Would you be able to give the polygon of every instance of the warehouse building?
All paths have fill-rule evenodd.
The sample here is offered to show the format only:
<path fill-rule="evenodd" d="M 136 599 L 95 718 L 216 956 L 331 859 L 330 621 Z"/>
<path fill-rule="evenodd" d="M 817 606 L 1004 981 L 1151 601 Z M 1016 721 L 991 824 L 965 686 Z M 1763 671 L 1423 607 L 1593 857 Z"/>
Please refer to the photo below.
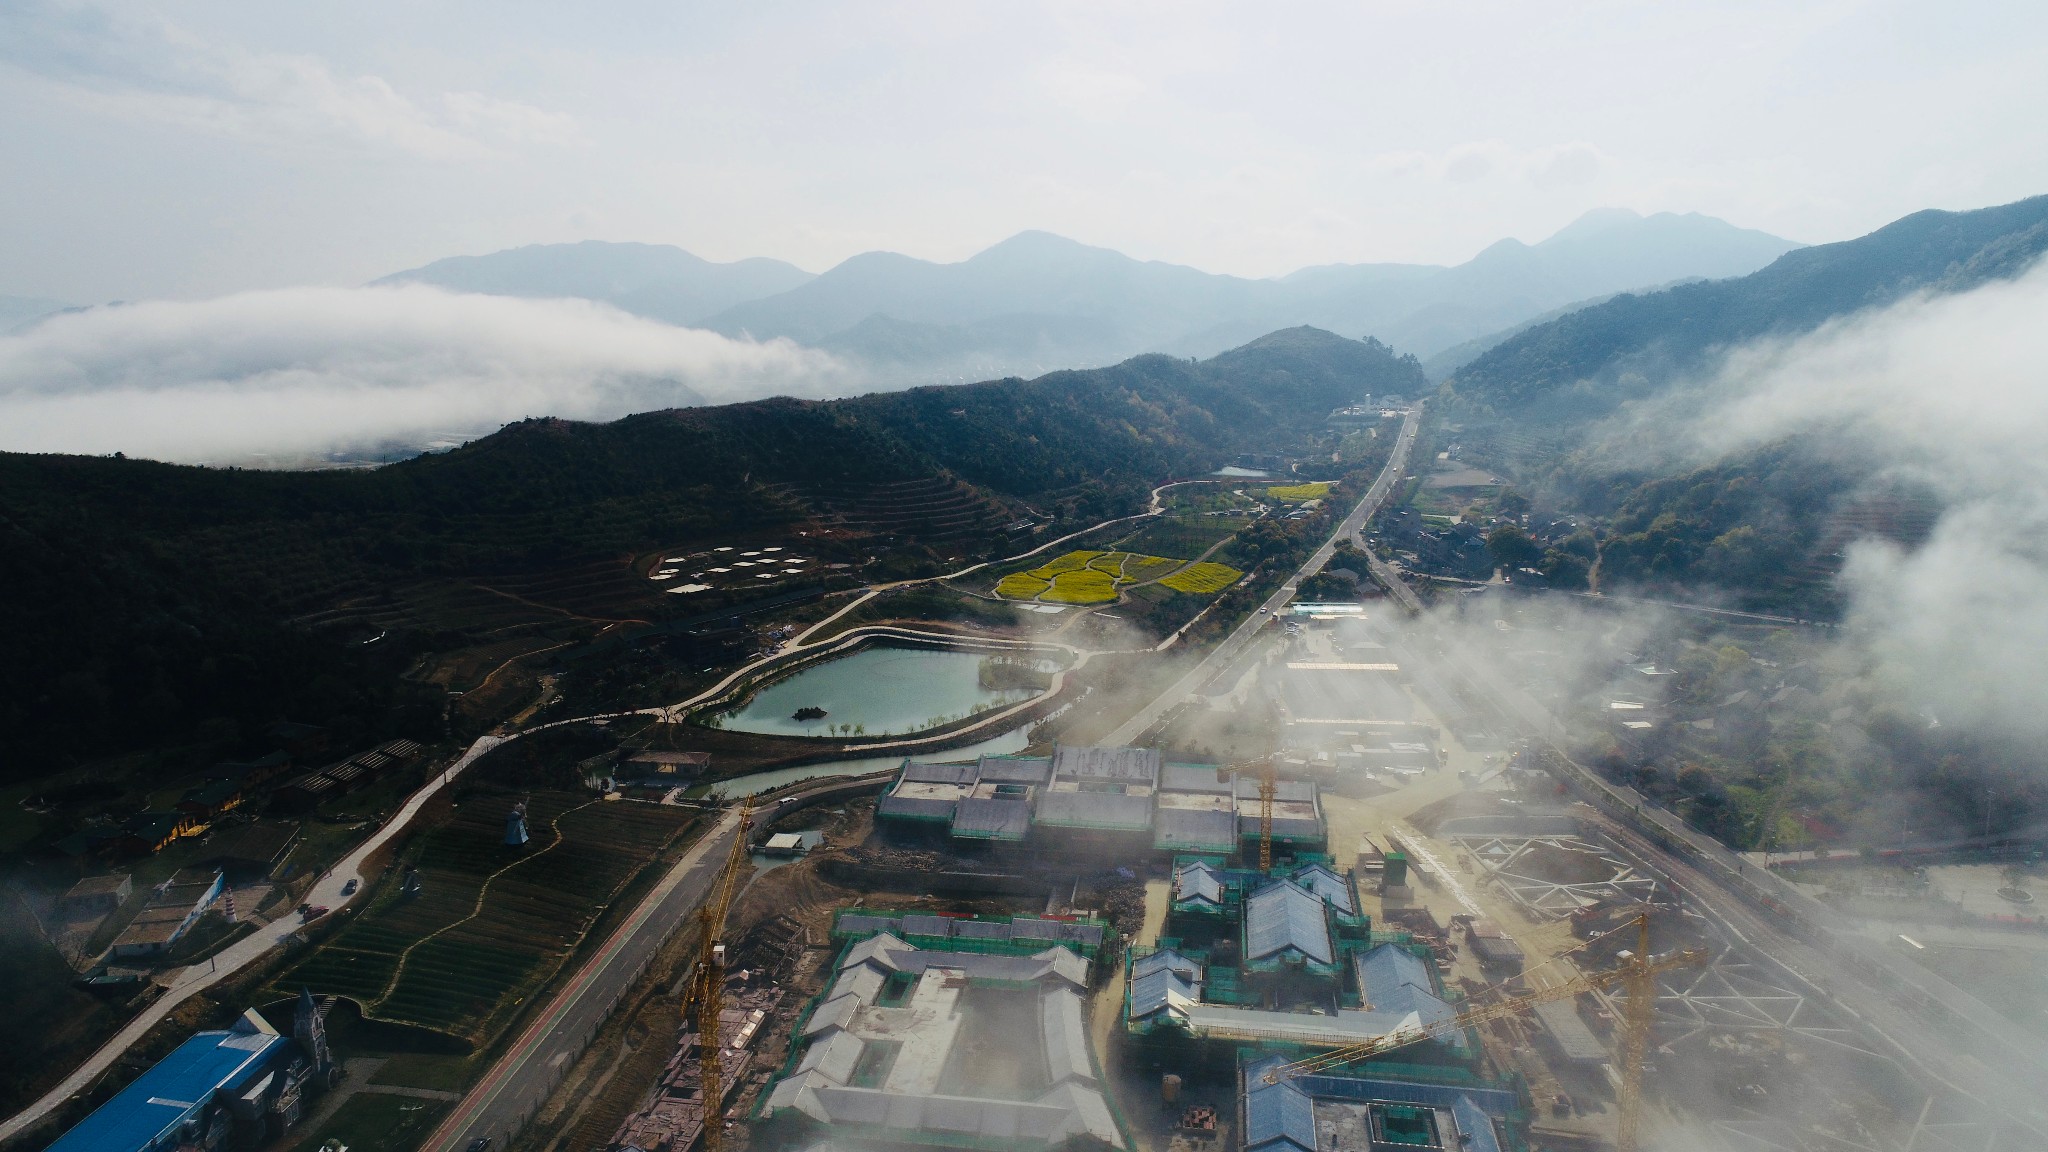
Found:
<path fill-rule="evenodd" d="M 1124 1149 L 1129 1145 L 1105 1094 L 1088 1037 L 1083 1006 L 1091 964 L 1075 949 L 1057 943 L 1026 953 L 1022 949 L 1044 943 L 1016 933 L 1016 921 L 1003 922 L 998 933 L 985 934 L 959 919 L 948 931 L 963 947 L 924 949 L 888 931 L 869 935 L 866 921 L 849 927 L 843 916 L 835 934 L 861 935 L 841 954 L 833 981 L 798 1026 L 793 1070 L 773 1086 L 760 1108 L 760 1119 L 853 1146 L 916 1146 L 1037 1152 L 1085 1139 Z"/>
<path fill-rule="evenodd" d="M 309 994 L 303 993 L 296 1008 L 293 1037 L 282 1035 L 252 1009 L 227 1030 L 199 1031 L 55 1141 L 45 1152 L 159 1152 L 256 1148 L 282 1134 L 301 1119 L 306 1092 L 332 1085 L 337 1075 L 326 1041 L 322 1013 Z"/>

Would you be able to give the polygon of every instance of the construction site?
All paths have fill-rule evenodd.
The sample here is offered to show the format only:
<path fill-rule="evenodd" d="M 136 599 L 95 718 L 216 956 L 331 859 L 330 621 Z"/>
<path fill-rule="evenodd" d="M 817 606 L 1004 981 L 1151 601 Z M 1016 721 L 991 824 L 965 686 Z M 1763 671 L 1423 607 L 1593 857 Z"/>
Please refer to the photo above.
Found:
<path fill-rule="evenodd" d="M 654 990 L 606 1027 L 515 1147 L 680 1152 L 695 1147 L 1040 1149 L 1064 1143 L 1156 1152 L 1430 1148 L 1517 1152 L 1625 1149 L 1921 1150 L 2013 1147 L 2010 1128 L 1954 1096 L 1937 1094 L 1809 978 L 1732 933 L 1723 910 L 1694 903 L 1656 847 L 1573 795 L 1533 749 L 1487 735 L 1462 699 L 1403 670 L 1406 655 L 1347 615 L 1338 628 L 1307 626 L 1248 654 L 1217 701 L 1263 723 L 1276 751 L 1248 761 L 1198 763 L 1170 724 L 1156 746 L 1069 746 L 955 762 L 909 758 L 827 803 L 778 812 L 749 835 L 807 847 L 792 863 L 735 847 L 713 897 L 649 982 Z"/>

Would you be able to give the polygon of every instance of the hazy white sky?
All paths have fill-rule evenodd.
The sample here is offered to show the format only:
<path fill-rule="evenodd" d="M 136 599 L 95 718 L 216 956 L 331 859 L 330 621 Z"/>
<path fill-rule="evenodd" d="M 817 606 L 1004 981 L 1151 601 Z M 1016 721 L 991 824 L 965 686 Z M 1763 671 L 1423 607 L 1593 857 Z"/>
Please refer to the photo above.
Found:
<path fill-rule="evenodd" d="M 951 261 L 1027 227 L 1213 271 L 1265 276 L 1316 263 L 1382 260 L 1457 262 L 1505 234 L 1534 241 L 1594 206 L 1704 212 L 1808 242 L 1847 238 L 1919 207 L 1969 208 L 2048 192 L 2048 4 L 2033 2 L 1501 3 L 1077 4 L 915 3 L 691 5 L 359 0 L 345 4 L 4 0 L 0 29 L 0 292 L 84 302 L 362 281 L 445 255 L 584 238 L 671 242 L 713 259 L 772 255 L 814 270 L 875 247 Z"/>

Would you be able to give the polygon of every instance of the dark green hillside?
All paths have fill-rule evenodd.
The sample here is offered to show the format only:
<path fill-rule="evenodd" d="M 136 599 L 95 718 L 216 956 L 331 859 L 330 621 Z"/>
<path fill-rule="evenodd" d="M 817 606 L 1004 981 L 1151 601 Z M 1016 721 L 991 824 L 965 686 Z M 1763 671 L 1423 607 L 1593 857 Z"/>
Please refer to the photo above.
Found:
<path fill-rule="evenodd" d="M 1421 392 L 1420 367 L 1383 346 L 1295 328 L 1202 363 L 1150 355 L 1109 368 L 820 402 L 784 400 L 643 414 L 604 425 L 528 420 L 455 451 L 361 472 L 285 473 L 207 469 L 112 458 L 0 455 L 0 773 L 34 777 L 113 752 L 199 743 L 220 754 L 279 717 L 333 726 L 343 740 L 437 726 L 442 693 L 407 686 L 398 675 L 429 654 L 467 648 L 503 660 L 490 646 L 537 635 L 536 647 L 579 638 L 615 621 L 656 622 L 727 605 L 713 596 L 680 603 L 634 577 L 628 563 L 644 551 L 810 528 L 847 559 L 881 554 L 901 572 L 1008 547 L 1000 529 L 1030 508 L 1071 522 L 1138 508 L 1151 484 L 1212 469 L 1237 452 L 1292 447 L 1334 408 L 1370 392 Z M 915 523 L 873 529 L 873 493 L 917 481 L 944 482 L 969 511 L 940 538 Z"/>
<path fill-rule="evenodd" d="M 1955 291 L 2018 273 L 2048 249 L 2048 195 L 2003 206 L 1965 212 L 1923 211 L 1854 240 L 1791 251 L 1756 273 L 1734 279 L 1693 283 L 1646 295 L 1625 294 L 1511 337 L 1456 373 L 1452 385 L 1460 399 L 1501 412 L 1555 417 L 1599 415 L 1627 397 L 1655 390 L 1684 371 L 1701 366 L 1712 351 L 1761 336 L 1808 331 L 1836 316 L 1891 302 L 1916 290 Z"/>

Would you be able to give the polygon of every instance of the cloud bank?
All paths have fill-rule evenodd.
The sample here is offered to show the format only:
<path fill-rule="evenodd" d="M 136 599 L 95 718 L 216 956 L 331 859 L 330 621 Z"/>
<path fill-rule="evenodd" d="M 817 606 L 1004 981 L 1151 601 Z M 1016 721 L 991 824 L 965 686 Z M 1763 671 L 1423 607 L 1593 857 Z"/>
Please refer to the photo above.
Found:
<path fill-rule="evenodd" d="M 210 300 L 121 305 L 63 314 L 0 340 L 0 451 L 130 454 L 179 462 L 303 464 L 339 454 L 371 454 L 465 439 L 530 415 L 603 421 L 636 411 L 784 395 L 816 397 L 844 394 L 855 381 L 840 361 L 784 341 L 758 344 L 652 322 L 589 301 L 520 299 L 452 293 L 422 285 L 350 289 L 308 288 L 244 293 Z"/>
<path fill-rule="evenodd" d="M 1846 629 L 1895 675 L 1908 698 L 1922 700 L 1943 723 L 1988 724 L 2015 736 L 2048 737 L 2038 678 L 2041 651 L 2048 648 L 2048 321 L 2048 262 L 2019 278 L 1952 295 L 1914 297 L 1888 308 L 1845 319 L 1798 340 L 1754 345 L 1729 357 L 1700 433 L 1704 448 L 1720 453 L 1794 434 L 1818 434 L 1934 487 L 1947 505 L 1928 542 L 1911 552 L 1877 540 L 1852 546 L 1841 578 L 1851 597 Z"/>

